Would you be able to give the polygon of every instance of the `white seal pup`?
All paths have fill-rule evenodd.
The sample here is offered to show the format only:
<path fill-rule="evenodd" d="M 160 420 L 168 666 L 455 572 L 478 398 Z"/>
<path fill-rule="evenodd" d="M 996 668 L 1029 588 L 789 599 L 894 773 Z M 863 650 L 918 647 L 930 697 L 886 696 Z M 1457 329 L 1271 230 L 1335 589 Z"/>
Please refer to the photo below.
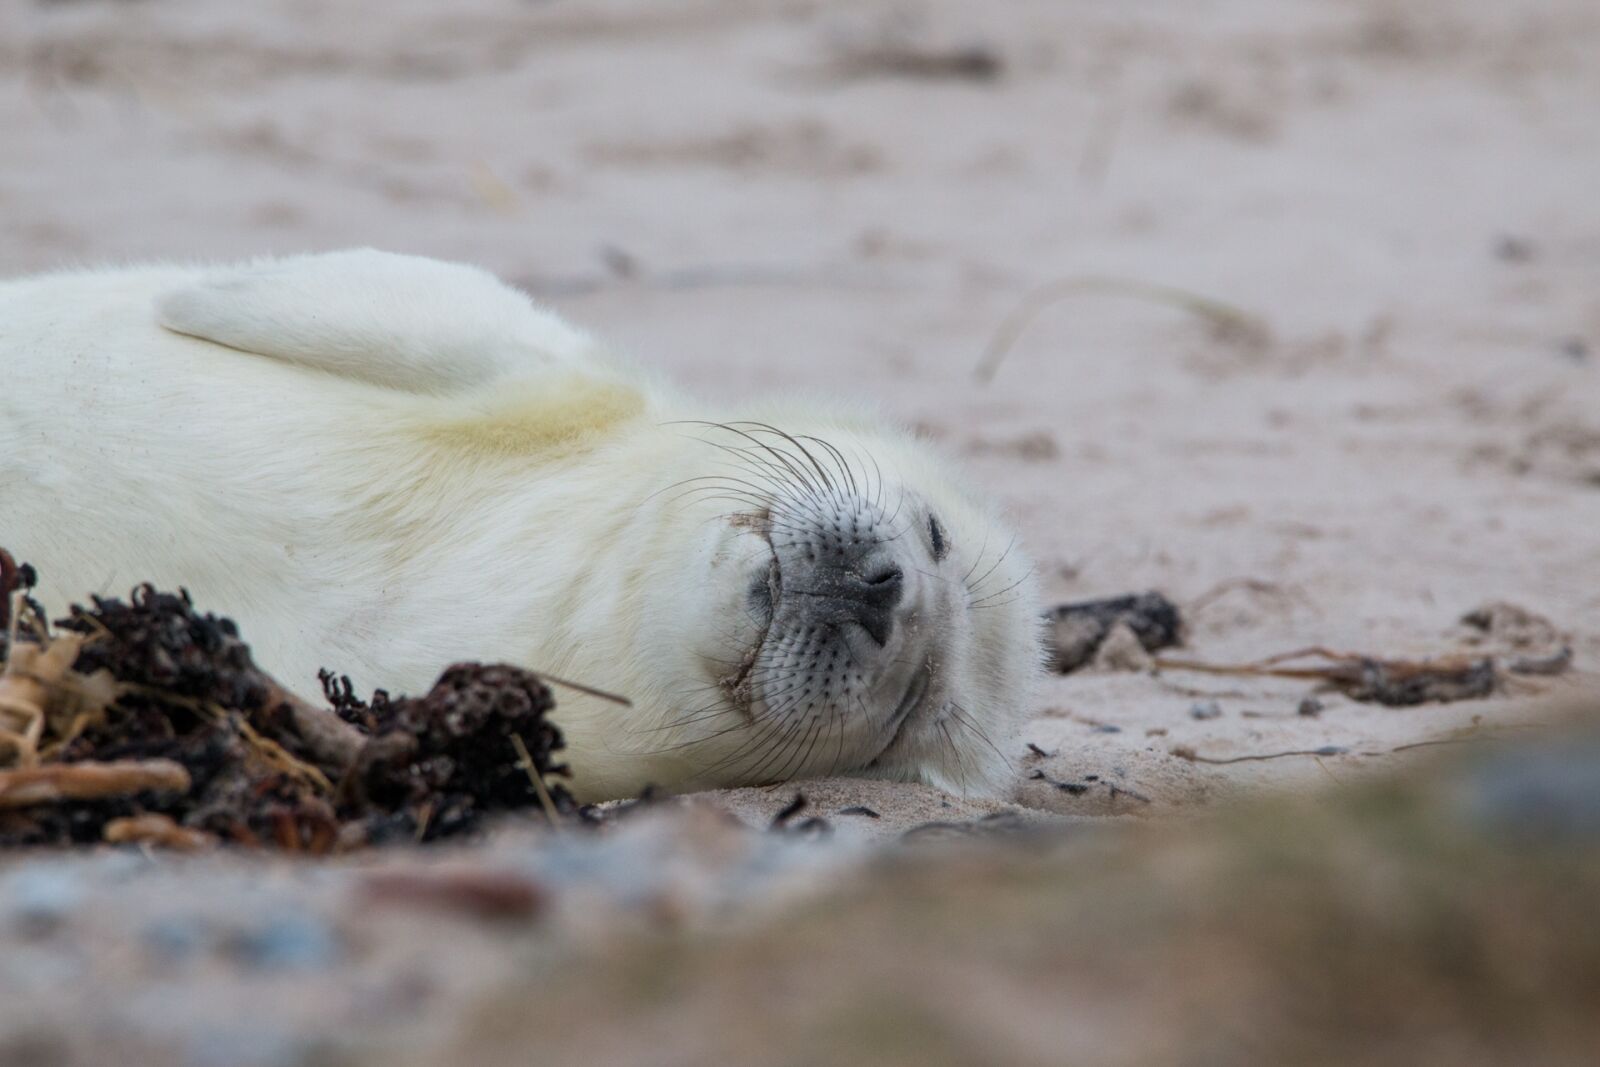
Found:
<path fill-rule="evenodd" d="M 359 687 L 421 692 L 454 660 L 505 661 L 627 695 L 631 708 L 563 691 L 557 713 L 581 798 L 628 796 L 651 782 L 672 789 L 769 782 L 838 771 L 922 781 L 954 791 L 993 792 L 1005 779 L 1004 745 L 1027 706 L 1040 663 L 1040 614 L 1030 568 L 992 509 L 959 486 L 933 448 L 866 412 L 791 402 L 737 413 L 711 412 L 605 354 L 593 340 L 477 268 L 364 250 L 266 260 L 226 268 L 157 266 L 46 275 L 0 283 L 0 543 L 41 568 L 51 611 L 89 592 L 124 594 L 136 581 L 189 589 L 199 606 L 235 617 L 263 667 L 305 692 L 323 665 L 350 674 Z"/>

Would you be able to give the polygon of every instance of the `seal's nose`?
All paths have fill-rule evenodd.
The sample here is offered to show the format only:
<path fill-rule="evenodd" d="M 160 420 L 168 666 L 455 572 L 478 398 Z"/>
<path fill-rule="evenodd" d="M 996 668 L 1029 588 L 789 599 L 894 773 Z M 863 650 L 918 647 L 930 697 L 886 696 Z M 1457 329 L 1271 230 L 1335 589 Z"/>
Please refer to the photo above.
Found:
<path fill-rule="evenodd" d="M 774 621 L 806 626 L 821 625 L 847 639 L 864 656 L 870 654 L 867 638 L 881 650 L 892 643 L 896 625 L 918 593 L 915 575 L 904 570 L 897 540 L 885 532 L 886 522 L 870 513 L 832 515 L 818 506 L 813 515 L 794 507 L 796 518 L 774 525 L 770 539 L 773 556 L 770 599 Z"/>
<path fill-rule="evenodd" d="M 904 574 L 898 564 L 888 563 L 864 575 L 848 575 L 839 584 L 839 598 L 844 601 L 853 620 L 859 624 L 880 647 L 886 645 L 893 629 L 896 608 L 902 599 L 904 588 Z"/>

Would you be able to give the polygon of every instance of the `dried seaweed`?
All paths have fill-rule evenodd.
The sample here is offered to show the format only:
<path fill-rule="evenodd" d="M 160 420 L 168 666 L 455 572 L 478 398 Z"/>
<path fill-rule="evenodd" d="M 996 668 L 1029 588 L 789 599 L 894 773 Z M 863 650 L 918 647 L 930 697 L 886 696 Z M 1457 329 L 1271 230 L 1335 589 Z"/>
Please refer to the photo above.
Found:
<path fill-rule="evenodd" d="M 4 598 L 13 608 L 0 683 L 0 845 L 120 841 L 192 849 L 216 841 L 318 853 L 396 840 L 434 840 L 472 830 L 490 813 L 545 805 L 553 819 L 577 809 L 568 791 L 546 779 L 567 773 L 555 756 L 564 743 L 547 716 L 555 702 L 540 677 L 514 667 L 459 664 L 448 669 L 429 693 L 418 698 L 356 697 L 348 681 L 323 678 L 331 707 L 318 707 L 291 694 L 255 664 L 233 621 L 196 611 L 188 595 L 138 587 L 127 600 L 97 598 L 51 627 L 23 592 L 33 581 L 32 573 L 3 555 Z"/>
<path fill-rule="evenodd" d="M 1158 669 L 1195 671 L 1215 674 L 1295 678 L 1315 681 L 1359 701 L 1375 702 L 1390 706 L 1412 706 L 1433 702 L 1446 702 L 1490 696 L 1502 682 L 1493 658 L 1473 655 L 1452 655 L 1420 660 L 1392 659 L 1311 647 L 1244 664 L 1214 664 L 1197 661 L 1163 658 L 1156 661 Z M 1300 660 L 1321 660 L 1303 665 L 1291 665 Z"/>
<path fill-rule="evenodd" d="M 555 705 L 549 690 L 536 675 L 515 667 L 457 664 L 447 669 L 426 697 L 394 700 L 380 690 L 369 704 L 352 700 L 347 679 L 342 681 L 339 713 L 372 737 L 355 760 L 345 784 L 347 799 L 357 810 L 374 809 L 379 813 L 368 826 L 374 839 L 392 839 L 397 835 L 430 841 L 471 828 L 487 813 L 538 805 L 540 783 L 555 811 L 565 816 L 577 810 L 571 794 L 560 785 L 541 781 L 545 776 L 569 773 L 554 758 L 563 745 L 558 729 L 544 717 Z M 530 760 L 536 773 L 530 777 L 524 760 Z"/>

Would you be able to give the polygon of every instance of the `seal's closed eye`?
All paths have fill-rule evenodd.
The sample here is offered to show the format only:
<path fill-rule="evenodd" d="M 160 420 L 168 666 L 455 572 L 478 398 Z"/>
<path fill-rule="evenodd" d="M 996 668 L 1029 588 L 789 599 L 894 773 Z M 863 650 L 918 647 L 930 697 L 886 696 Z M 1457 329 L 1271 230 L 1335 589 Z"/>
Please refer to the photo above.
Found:
<path fill-rule="evenodd" d="M 946 556 L 948 552 L 948 545 L 944 531 L 937 518 L 930 514 L 928 522 L 929 533 L 933 560 L 940 563 Z"/>

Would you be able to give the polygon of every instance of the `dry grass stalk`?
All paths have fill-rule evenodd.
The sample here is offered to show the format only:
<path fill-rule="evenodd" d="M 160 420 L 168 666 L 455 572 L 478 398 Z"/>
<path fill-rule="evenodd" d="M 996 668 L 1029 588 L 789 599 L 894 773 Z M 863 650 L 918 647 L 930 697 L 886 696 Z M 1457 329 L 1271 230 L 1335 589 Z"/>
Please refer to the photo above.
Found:
<path fill-rule="evenodd" d="M 41 803 L 135 795 L 146 791 L 186 793 L 191 785 L 190 775 L 180 763 L 166 759 L 55 764 L 0 771 L 0 808 L 19 808 Z"/>
<path fill-rule="evenodd" d="M 1084 294 L 1101 294 L 1141 299 L 1178 308 L 1204 321 L 1216 340 L 1253 349 L 1263 349 L 1271 343 L 1271 330 L 1259 316 L 1216 299 L 1175 287 L 1133 279 L 1097 276 L 1082 276 L 1062 279 L 1048 283 L 1030 292 L 1000 325 L 974 370 L 974 376 L 981 384 L 992 381 L 1000 365 L 1025 330 L 1046 310 L 1065 299 Z"/>
<path fill-rule="evenodd" d="M 4 670 L 0 675 L 0 741 L 15 754 L 15 763 L 21 766 L 32 766 L 38 762 L 38 745 L 46 724 L 55 693 L 64 686 L 83 642 L 81 635 L 72 634 L 55 638 L 45 645 L 27 644 L 8 645 L 9 652 Z"/>
<path fill-rule="evenodd" d="M 215 846 L 218 842 L 215 836 L 201 831 L 182 827 L 167 815 L 149 813 L 136 816 L 113 819 L 104 826 L 103 838 L 107 843 L 116 844 L 137 843 L 185 852 L 201 851 Z"/>

